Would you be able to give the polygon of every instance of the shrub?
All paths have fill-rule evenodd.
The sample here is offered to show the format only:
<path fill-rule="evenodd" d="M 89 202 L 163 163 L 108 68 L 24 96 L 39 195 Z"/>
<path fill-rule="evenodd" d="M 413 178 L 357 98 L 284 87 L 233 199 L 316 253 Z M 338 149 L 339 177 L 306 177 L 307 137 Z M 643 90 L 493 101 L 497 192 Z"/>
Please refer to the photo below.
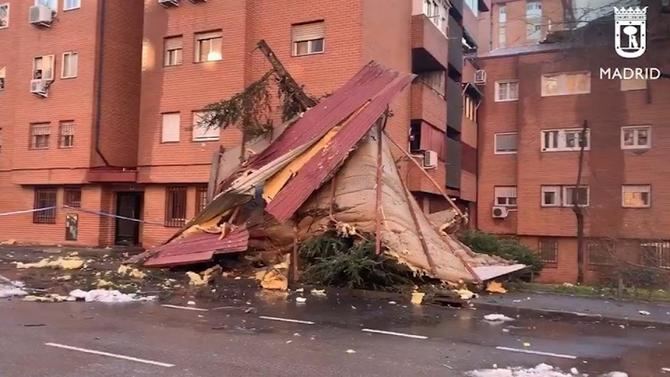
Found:
<path fill-rule="evenodd" d="M 302 262 L 303 269 L 302 279 L 307 283 L 331 286 L 364 289 L 375 289 L 395 287 L 412 284 L 413 274 L 406 266 L 398 264 L 393 258 L 383 255 L 376 255 L 374 241 L 364 240 L 355 240 L 351 238 L 341 238 L 331 234 L 327 233 L 306 241 L 300 246 L 300 255 Z"/>
<path fill-rule="evenodd" d="M 473 230 L 468 230 L 459 234 L 459 239 L 474 251 L 480 253 L 497 256 L 523 264 L 529 267 L 526 271 L 538 273 L 543 269 L 543 263 L 538 254 L 531 249 L 519 243 L 518 240 L 511 238 L 502 238 L 489 234 Z"/>

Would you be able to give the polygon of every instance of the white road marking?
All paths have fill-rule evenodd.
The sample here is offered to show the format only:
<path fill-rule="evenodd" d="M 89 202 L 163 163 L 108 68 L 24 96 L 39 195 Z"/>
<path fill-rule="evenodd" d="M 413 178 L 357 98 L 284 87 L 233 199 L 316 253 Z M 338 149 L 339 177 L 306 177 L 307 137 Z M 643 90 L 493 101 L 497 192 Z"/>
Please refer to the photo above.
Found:
<path fill-rule="evenodd" d="M 532 354 L 547 356 L 569 359 L 575 359 L 578 357 L 577 356 L 547 352 L 537 351 L 524 349 L 520 349 L 507 347 L 497 346 L 496 349 L 514 352 Z"/>
<path fill-rule="evenodd" d="M 378 330 L 365 328 L 361 330 L 364 332 L 383 334 L 403 337 L 416 339 L 420 339 L 424 340 L 429 338 L 426 336 L 410 334 L 388 331 Z"/>
<path fill-rule="evenodd" d="M 208 310 L 209 309 L 193 307 L 183 306 L 173 305 L 165 304 L 160 305 L 163 307 L 175 309 L 187 310 L 194 311 L 198 311 L 207 312 Z"/>
<path fill-rule="evenodd" d="M 293 323 L 297 323 L 311 325 L 315 324 L 314 322 L 310 321 L 301 320 L 284 318 L 279 317 L 263 316 L 259 316 L 260 319 L 272 320 L 277 321 L 288 322 Z"/>
<path fill-rule="evenodd" d="M 662 371 L 665 372 L 669 372 L 670 374 L 670 368 L 662 368 Z"/>
<path fill-rule="evenodd" d="M 82 352 L 86 353 L 115 358 L 137 362 L 147 364 L 159 366 L 168 368 L 176 366 L 173 364 L 166 363 L 143 359 L 122 355 L 116 354 L 100 351 L 88 349 L 65 345 L 56 343 L 43 343 L 47 346 Z"/>

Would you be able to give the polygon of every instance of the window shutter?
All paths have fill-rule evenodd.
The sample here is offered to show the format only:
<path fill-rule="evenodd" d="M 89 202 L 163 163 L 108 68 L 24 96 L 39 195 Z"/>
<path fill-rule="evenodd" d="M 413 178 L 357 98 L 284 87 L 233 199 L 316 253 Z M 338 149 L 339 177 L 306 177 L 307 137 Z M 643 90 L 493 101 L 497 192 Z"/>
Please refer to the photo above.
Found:
<path fill-rule="evenodd" d="M 303 24 L 293 25 L 292 28 L 292 40 L 295 42 L 311 40 L 320 39 L 324 38 L 325 32 L 325 24 L 322 20 L 318 22 L 315 22 Z"/>
<path fill-rule="evenodd" d="M 515 187 L 495 187 L 495 197 L 516 197 L 517 195 L 517 188 Z"/>
<path fill-rule="evenodd" d="M 182 47 L 182 37 L 170 37 L 165 39 L 165 49 L 168 50 L 181 49 Z"/>
<path fill-rule="evenodd" d="M 201 33 L 196 34 L 196 40 L 204 40 L 216 38 L 221 38 L 222 36 L 222 31 L 218 30 L 219 31 L 216 31 Z"/>
<path fill-rule="evenodd" d="M 162 133 L 161 142 L 179 142 L 180 113 L 171 113 L 169 114 L 162 114 Z"/>
<path fill-rule="evenodd" d="M 39 135 L 50 135 L 50 127 L 48 126 L 33 126 L 32 131 L 32 135 L 36 136 Z"/>

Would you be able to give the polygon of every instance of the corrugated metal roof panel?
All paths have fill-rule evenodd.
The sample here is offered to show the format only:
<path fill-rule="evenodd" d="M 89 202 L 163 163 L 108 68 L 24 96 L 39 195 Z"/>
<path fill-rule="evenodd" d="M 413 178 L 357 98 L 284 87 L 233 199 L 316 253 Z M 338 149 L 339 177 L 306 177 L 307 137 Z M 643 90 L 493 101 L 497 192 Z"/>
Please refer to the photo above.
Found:
<path fill-rule="evenodd" d="M 341 130 L 335 135 L 330 144 L 309 160 L 291 181 L 280 191 L 272 202 L 266 207 L 266 211 L 272 215 L 280 222 L 288 220 L 293 214 L 309 197 L 315 191 L 324 183 L 328 176 L 341 165 L 355 146 L 367 133 L 383 113 L 393 98 L 409 84 L 414 78 L 410 75 L 405 75 L 386 85 L 370 103 L 359 113 L 343 126 Z M 359 102 L 359 108 L 367 102 L 366 96 L 355 87 L 347 92 L 349 97 Z"/>
<path fill-rule="evenodd" d="M 194 234 L 153 249 L 154 255 L 143 264 L 147 267 L 158 267 L 173 266 L 210 261 L 215 254 L 222 254 L 246 251 L 248 247 L 249 234 L 246 228 L 237 228 L 221 240 L 219 234 L 203 233 Z"/>

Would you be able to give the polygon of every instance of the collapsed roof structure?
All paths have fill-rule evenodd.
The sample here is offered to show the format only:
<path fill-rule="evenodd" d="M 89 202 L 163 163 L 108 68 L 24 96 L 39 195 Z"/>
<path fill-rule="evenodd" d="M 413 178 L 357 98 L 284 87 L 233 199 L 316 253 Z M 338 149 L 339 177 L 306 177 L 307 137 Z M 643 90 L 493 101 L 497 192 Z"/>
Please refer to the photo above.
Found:
<path fill-rule="evenodd" d="M 293 252 L 295 258 L 297 243 L 333 229 L 346 233 L 375 234 L 379 251 L 388 254 L 417 273 L 445 281 L 478 282 L 522 268 L 496 257 L 476 254 L 444 231 L 444 224 L 433 224 L 421 210 L 399 175 L 389 146 L 394 143 L 383 132 L 389 103 L 415 79 L 413 75 L 397 73 L 371 61 L 339 89 L 294 120 L 274 130 L 274 139 L 258 138 L 244 147 L 256 153 L 240 165 L 238 160 L 239 150 L 225 151 L 216 183 L 215 196 L 203 211 L 190 221 L 165 244 L 145 253 L 144 266 L 161 267 L 191 264 L 209 261 L 217 254 L 236 253 L 253 250 L 280 256 Z"/>

